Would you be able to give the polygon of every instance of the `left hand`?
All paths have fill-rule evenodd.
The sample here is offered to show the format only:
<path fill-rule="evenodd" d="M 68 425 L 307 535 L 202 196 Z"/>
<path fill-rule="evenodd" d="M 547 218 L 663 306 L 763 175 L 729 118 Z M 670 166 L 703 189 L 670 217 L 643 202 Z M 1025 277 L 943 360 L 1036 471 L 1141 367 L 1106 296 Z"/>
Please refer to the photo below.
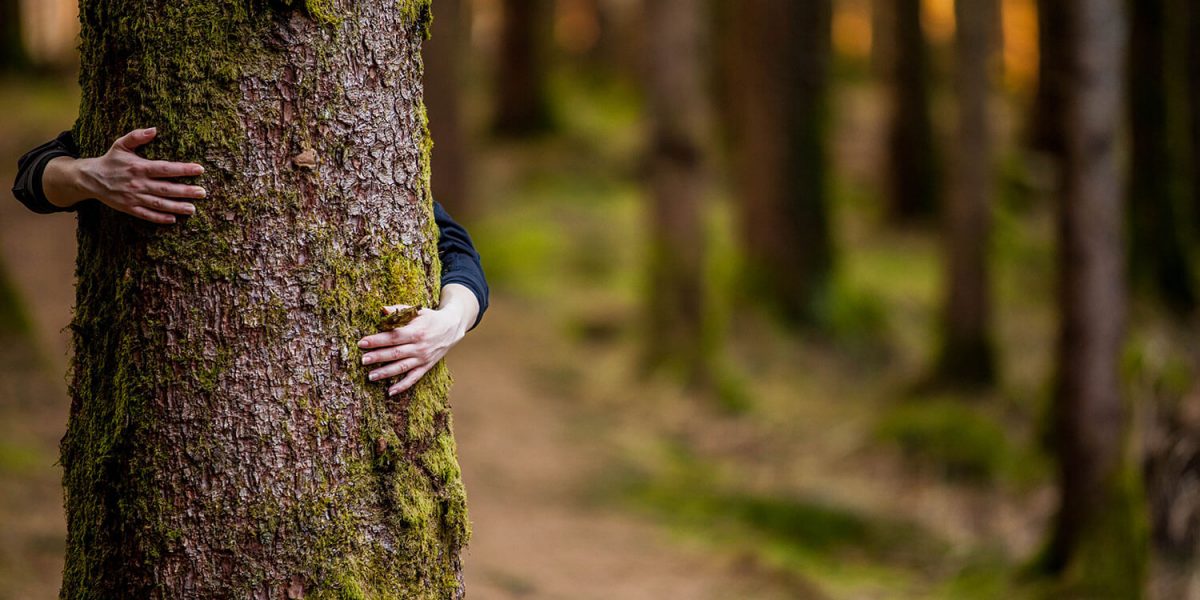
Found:
<path fill-rule="evenodd" d="M 369 377 L 373 382 L 405 374 L 404 378 L 388 388 L 388 395 L 394 395 L 408 389 L 441 360 L 454 345 L 463 338 L 474 317 L 468 322 L 466 312 L 455 305 L 444 305 L 436 309 L 422 308 L 416 317 L 406 325 L 392 330 L 367 336 L 359 340 L 358 347 L 367 350 L 362 357 L 362 365 L 383 364 L 380 368 L 370 371 Z M 389 313 L 404 307 L 404 305 L 386 306 Z"/>

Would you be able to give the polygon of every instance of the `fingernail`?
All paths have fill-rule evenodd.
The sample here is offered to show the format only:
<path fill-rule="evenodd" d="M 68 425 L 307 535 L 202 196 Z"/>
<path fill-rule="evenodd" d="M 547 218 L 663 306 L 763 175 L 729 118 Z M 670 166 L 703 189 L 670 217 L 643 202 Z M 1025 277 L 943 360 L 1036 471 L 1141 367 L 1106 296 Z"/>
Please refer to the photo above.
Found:
<path fill-rule="evenodd" d="M 369 379 L 373 381 L 377 379 L 378 379 L 378 373 L 372 373 L 369 375 Z"/>
<path fill-rule="evenodd" d="M 362 360 L 362 364 L 365 365 L 369 364 L 370 361 L 369 360 L 367 357 L 363 357 Z"/>
<path fill-rule="evenodd" d="M 391 388 L 390 390 L 389 388 L 388 395 L 390 396 L 394 395 L 399 392 L 398 391 L 396 388 Z"/>
<path fill-rule="evenodd" d="M 146 135 L 152 135 L 156 133 L 158 128 L 154 127 L 150 127 L 145 130 Z"/>
<path fill-rule="evenodd" d="M 193 206 L 188 206 L 187 209 L 189 214 L 195 214 L 196 210 L 197 209 Z"/>
<path fill-rule="evenodd" d="M 174 223 L 176 222 L 176 218 L 171 216 L 167 222 L 170 223 Z"/>
<path fill-rule="evenodd" d="M 205 198 L 206 196 L 206 190 L 203 188 L 196 188 L 196 191 L 200 198 Z"/>
<path fill-rule="evenodd" d="M 367 344 L 366 340 L 359 340 L 357 344 L 359 348 L 364 348 L 368 345 Z"/>

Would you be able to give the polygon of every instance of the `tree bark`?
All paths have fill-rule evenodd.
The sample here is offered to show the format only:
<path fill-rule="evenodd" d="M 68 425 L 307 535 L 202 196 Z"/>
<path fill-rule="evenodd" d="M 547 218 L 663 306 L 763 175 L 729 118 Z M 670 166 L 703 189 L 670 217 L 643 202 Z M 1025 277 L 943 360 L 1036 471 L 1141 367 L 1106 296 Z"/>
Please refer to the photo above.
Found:
<path fill-rule="evenodd" d="M 376 328 L 381 304 L 435 305 L 440 271 L 428 178 L 429 146 L 421 97 L 420 45 L 429 19 L 429 2 L 310 1 L 294 9 L 281 0 L 249 1 L 82 0 L 82 103 L 75 133 L 85 155 L 99 155 L 121 132 L 155 124 L 160 134 L 146 153 L 149 157 L 200 161 L 207 169 L 201 180 L 210 193 L 195 215 L 172 227 L 155 226 L 91 203 L 80 208 L 70 418 L 62 446 L 68 534 L 62 598 L 193 598 L 462 597 L 460 552 L 470 533 L 447 401 L 448 373 L 440 364 L 407 393 L 387 400 L 384 383 L 368 382 L 355 341 Z"/>
<path fill-rule="evenodd" d="M 948 270 L 942 351 L 938 370 L 942 379 L 956 383 L 986 385 L 994 382 L 995 372 L 993 347 L 990 331 L 990 289 L 987 264 L 992 190 L 992 140 L 988 106 L 991 88 L 991 61 L 995 48 L 995 23 L 999 13 L 996 0 L 955 0 L 957 53 L 955 80 L 959 109 L 954 185 L 945 213 L 946 256 Z"/>
<path fill-rule="evenodd" d="M 552 29 L 552 7 L 549 0 L 504 0 L 499 55 L 495 70 L 495 83 L 496 111 L 493 122 L 493 130 L 500 135 L 517 137 L 541 133 L 550 128 L 552 122 L 546 82 L 547 60 L 546 52 Z"/>
<path fill-rule="evenodd" d="M 703 207 L 707 191 L 706 170 L 710 107 L 706 77 L 705 38 L 708 21 L 707 0 L 646 0 L 646 23 L 649 30 L 648 80 L 651 127 L 651 179 L 652 213 L 649 315 L 647 363 L 653 368 L 668 366 L 678 367 L 690 382 L 699 384 L 707 372 L 704 272 L 706 239 Z"/>
<path fill-rule="evenodd" d="M 1122 72 L 1125 34 L 1122 0 L 1069 0 L 1072 38 L 1064 43 L 1070 50 L 1063 88 L 1065 146 L 1064 183 L 1059 216 L 1060 252 L 1060 334 L 1054 423 L 1060 468 L 1060 504 L 1045 565 L 1064 576 L 1068 597 L 1140 598 L 1145 571 L 1144 503 L 1140 476 L 1128 458 L 1130 426 L 1120 390 L 1119 359 L 1123 343 L 1126 308 L 1122 232 L 1122 189 L 1118 153 L 1118 139 L 1124 91 Z"/>
<path fill-rule="evenodd" d="M 463 58 L 469 39 L 468 6 L 461 0 L 438 0 L 431 29 L 433 34 L 423 47 L 425 70 L 424 88 L 431 135 L 435 141 L 432 154 L 432 188 L 434 197 L 453 214 L 460 219 L 471 215 L 469 157 L 461 107 Z"/>
<path fill-rule="evenodd" d="M 1062 121 L 1064 96 L 1068 91 L 1061 88 L 1067 77 L 1069 50 L 1064 44 L 1073 36 L 1069 29 L 1071 21 L 1067 12 L 1067 4 L 1059 0 L 1037 0 L 1039 61 L 1038 66 L 1038 85 L 1032 107 L 1027 135 L 1030 148 L 1049 154 L 1056 161 L 1060 161 L 1064 150 L 1064 133 L 1062 129 Z"/>
<path fill-rule="evenodd" d="M 740 198 L 742 238 L 749 292 L 794 324 L 818 324 L 822 322 L 833 266 L 833 252 L 827 203 L 827 134 L 832 5 L 829 0 L 809 2 L 747 3 L 731 9 L 732 48 L 729 63 L 735 71 L 727 80 L 737 188 Z"/>
<path fill-rule="evenodd" d="M 888 174 L 889 217 L 895 222 L 907 222 L 930 219 L 937 215 L 940 202 L 941 184 L 931 112 L 929 62 L 927 46 L 922 25 L 920 0 L 895 0 L 894 55 L 891 71 L 892 110 L 889 135 Z"/>
<path fill-rule="evenodd" d="M 1187 313 L 1195 308 L 1197 300 L 1192 277 L 1192 265 L 1183 240 L 1178 208 L 1182 203 L 1183 184 L 1178 169 L 1179 158 L 1172 144 L 1177 125 L 1182 123 L 1175 103 L 1170 101 L 1168 74 L 1177 63 L 1168 60 L 1168 53 L 1173 47 L 1167 27 L 1167 5 L 1165 0 L 1130 0 L 1129 5 L 1131 18 L 1129 58 L 1130 98 L 1128 114 L 1131 136 L 1129 201 L 1128 210 L 1130 226 L 1130 267 L 1132 279 L 1137 286 L 1157 296 L 1178 312 Z"/>

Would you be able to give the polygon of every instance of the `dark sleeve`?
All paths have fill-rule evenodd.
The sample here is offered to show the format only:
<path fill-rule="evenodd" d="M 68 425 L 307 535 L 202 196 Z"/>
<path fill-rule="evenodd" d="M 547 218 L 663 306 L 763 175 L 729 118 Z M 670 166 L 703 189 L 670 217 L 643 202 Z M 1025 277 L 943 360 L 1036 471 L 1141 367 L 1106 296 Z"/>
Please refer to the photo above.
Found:
<path fill-rule="evenodd" d="M 42 188 L 42 178 L 46 165 L 51 159 L 62 156 L 78 157 L 79 153 L 70 131 L 59 134 L 56 138 L 29 151 L 18 160 L 18 170 L 12 190 L 15 197 L 33 212 L 44 214 L 59 212 L 70 212 L 77 210 L 75 206 L 64 208 L 53 205 L 47 199 Z"/>
<path fill-rule="evenodd" d="M 434 200 L 434 212 L 435 222 L 439 230 L 438 250 L 442 265 L 441 282 L 442 287 L 451 283 L 459 283 L 470 289 L 477 298 L 479 306 L 478 315 L 470 330 L 477 326 L 488 306 L 489 289 L 482 268 L 480 258 L 467 231 L 451 217 L 439 203 Z"/>

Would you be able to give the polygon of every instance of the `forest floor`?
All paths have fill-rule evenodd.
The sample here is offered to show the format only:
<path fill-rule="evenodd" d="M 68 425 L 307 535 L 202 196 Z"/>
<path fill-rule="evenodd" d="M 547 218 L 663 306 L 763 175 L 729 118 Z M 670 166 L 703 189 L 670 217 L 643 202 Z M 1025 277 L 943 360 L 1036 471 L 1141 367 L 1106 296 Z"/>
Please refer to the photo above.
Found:
<path fill-rule="evenodd" d="M 451 352 L 454 418 L 474 532 L 465 563 L 470 598 L 814 598 L 1021 598 L 1037 587 L 1018 578 L 1019 566 L 1036 552 L 1053 504 L 1047 462 L 1037 443 L 1052 344 L 1050 221 L 1046 207 L 997 211 L 997 333 L 1005 359 L 998 391 L 968 395 L 918 386 L 931 354 L 940 278 L 939 246 L 930 232 L 887 230 L 863 183 L 837 184 L 838 243 L 843 250 L 828 331 L 800 337 L 780 330 L 738 300 L 728 203 L 714 190 L 711 280 L 717 301 L 712 310 L 726 344 L 718 359 L 717 392 L 685 392 L 668 376 L 644 377 L 635 357 L 650 331 L 641 322 L 643 227 L 638 119 L 627 91 L 560 85 L 564 135 L 528 144 L 488 146 L 480 150 L 475 173 L 479 203 L 469 223 L 495 291 L 485 321 Z M 28 326 L 0 330 L 0 600 L 55 598 L 65 537 L 56 447 L 66 422 L 66 326 L 73 297 L 74 220 L 68 215 L 33 216 L 12 201 L 0 203 L 0 266 L 6 268 Z M 18 153 L 67 127 L 77 99 L 69 84 L 0 87 L 0 114 L 24 116 L 0 142 L 0 177 L 7 182 Z M 879 134 L 877 101 L 860 89 L 842 97 L 836 149 L 842 181 L 865 181 Z"/>

